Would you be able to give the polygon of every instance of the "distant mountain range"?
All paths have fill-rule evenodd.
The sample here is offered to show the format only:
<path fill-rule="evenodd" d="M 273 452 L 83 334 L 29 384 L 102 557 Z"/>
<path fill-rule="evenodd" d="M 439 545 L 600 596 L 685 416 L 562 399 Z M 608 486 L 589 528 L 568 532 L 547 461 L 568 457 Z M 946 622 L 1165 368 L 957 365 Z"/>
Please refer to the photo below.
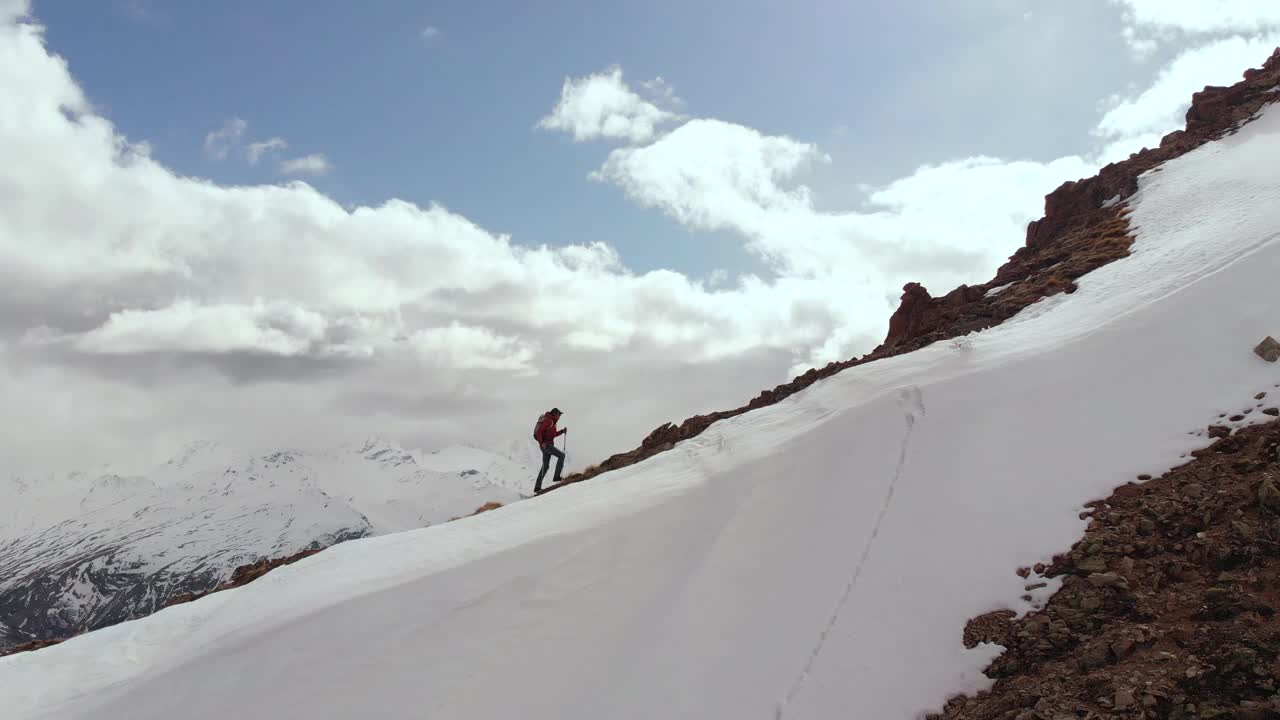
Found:
<path fill-rule="evenodd" d="M 355 538 L 427 526 L 470 514 L 487 502 L 507 503 L 520 498 L 518 489 L 532 482 L 531 456 L 513 445 L 511 456 L 467 446 L 454 446 L 432 453 L 411 452 L 385 440 L 375 439 L 324 453 L 283 450 L 255 457 L 237 457 L 235 450 L 212 442 L 192 443 L 170 461 L 143 475 L 85 474 L 43 478 L 14 478 L 0 481 L 0 650 L 33 640 L 63 637 L 150 614 L 181 594 L 205 592 L 228 579 L 237 567 Z"/>

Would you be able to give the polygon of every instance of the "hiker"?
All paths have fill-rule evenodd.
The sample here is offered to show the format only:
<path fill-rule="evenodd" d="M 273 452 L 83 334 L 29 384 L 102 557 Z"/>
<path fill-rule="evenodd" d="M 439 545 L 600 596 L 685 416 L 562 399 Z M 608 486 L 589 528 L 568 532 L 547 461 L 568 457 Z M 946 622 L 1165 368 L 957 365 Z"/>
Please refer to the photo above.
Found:
<path fill-rule="evenodd" d="M 552 483 L 557 483 L 561 481 L 561 474 L 565 458 L 564 453 L 554 446 L 555 438 L 567 432 L 567 428 L 558 430 L 555 425 L 562 414 L 558 408 L 554 408 L 540 416 L 535 427 L 534 438 L 539 443 L 542 454 L 542 464 L 534 488 L 535 493 L 541 492 L 542 482 L 548 468 L 551 456 L 555 455 L 558 459 Z"/>

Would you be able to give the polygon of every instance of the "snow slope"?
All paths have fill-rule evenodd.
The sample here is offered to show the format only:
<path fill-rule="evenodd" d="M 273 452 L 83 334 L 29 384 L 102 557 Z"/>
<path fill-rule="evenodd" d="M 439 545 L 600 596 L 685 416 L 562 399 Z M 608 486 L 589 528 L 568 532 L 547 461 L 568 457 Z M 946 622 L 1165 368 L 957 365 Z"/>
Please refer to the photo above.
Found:
<path fill-rule="evenodd" d="M 1028 609 L 1015 568 L 1047 560 L 1081 534 L 1080 506 L 1143 473 L 1158 474 L 1207 441 L 1197 429 L 1280 384 L 1280 365 L 1264 363 L 1249 351 L 1265 334 L 1280 334 L 1280 295 L 1273 282 L 1280 249 L 1280 111 L 1272 105 L 1258 122 L 1147 174 L 1130 206 L 1138 236 L 1133 255 L 1083 277 L 1078 292 L 1046 299 L 991 331 L 845 371 L 779 403 L 723 422 L 669 452 L 571 488 L 448 525 L 346 543 L 244 586 L 37 652 L 0 660 L 0 690 L 12 718 L 395 718 L 857 718 L 915 718 L 955 693 L 987 686 L 981 670 L 999 647 L 962 648 L 965 620 L 1001 606 Z"/>
<path fill-rule="evenodd" d="M 67 634 L 150 613 L 180 594 L 207 590 L 228 579 L 237 567 L 265 558 L 287 557 L 315 545 L 325 546 L 354 537 L 419 528 L 469 514 L 488 501 L 507 503 L 520 498 L 511 488 L 532 483 L 530 469 L 498 455 L 473 448 L 450 448 L 421 457 L 377 439 L 328 453 L 281 451 L 247 459 L 216 443 L 193 443 L 174 459 L 142 476 L 103 475 L 11 481 L 0 509 L 0 647 Z"/>

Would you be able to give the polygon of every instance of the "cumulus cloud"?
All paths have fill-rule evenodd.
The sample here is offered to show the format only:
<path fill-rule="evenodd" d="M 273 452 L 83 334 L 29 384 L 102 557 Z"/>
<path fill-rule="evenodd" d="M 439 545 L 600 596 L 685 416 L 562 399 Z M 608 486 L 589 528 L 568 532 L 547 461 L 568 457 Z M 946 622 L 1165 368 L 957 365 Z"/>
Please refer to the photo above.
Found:
<path fill-rule="evenodd" d="M 815 209 L 810 188 L 800 181 L 805 170 L 832 160 L 815 145 L 784 136 L 769 136 L 742 125 L 711 119 L 692 119 L 650 144 L 614 149 L 592 178 L 617 184 L 629 197 L 696 230 L 729 230 L 744 236 L 746 247 L 768 261 L 779 274 L 847 288 L 839 291 L 852 311 L 839 313 L 839 323 L 860 331 L 850 335 L 861 337 L 880 325 L 896 301 L 896 290 L 909 280 L 923 281 L 935 290 L 984 281 L 1022 242 L 1026 223 L 1041 215 L 1044 195 L 1065 181 L 1092 174 L 1097 164 L 1081 157 L 1066 157 L 1048 163 L 975 157 L 920 168 L 911 176 L 870 192 L 863 209 L 824 213 Z M 808 361 L 831 360 L 853 349 L 847 344 L 817 352 Z"/>
<path fill-rule="evenodd" d="M 611 138 L 626 144 L 603 155 L 594 181 L 615 184 L 624 195 L 693 229 L 730 231 L 769 266 L 767 276 L 693 278 L 670 270 L 633 273 L 608 244 L 529 248 L 443 207 L 396 201 L 348 209 L 303 182 L 226 187 L 171 172 L 94 110 L 64 63 L 47 51 L 39 27 L 15 22 L 27 5 L 0 0 L 0 82 L 8 100 L 0 108 L 0 285 L 0 425 L 9 429 L 0 451 L 16 467 L 74 455 L 76 460 L 157 457 L 195 436 L 245 443 L 320 443 L 375 431 L 426 444 L 510 439 L 523 449 L 530 414 L 555 404 L 567 410 L 581 464 L 630 447 L 656 424 L 710 409 L 730 407 L 806 368 L 867 351 L 881 339 L 903 282 L 919 279 L 936 291 L 983 280 L 1022 242 L 1026 222 L 1040 215 L 1043 195 L 1062 182 L 1091 174 L 1098 156 L 1014 161 L 978 156 L 937 163 L 852 199 L 844 210 L 817 210 L 808 185 L 812 169 L 834 161 L 815 143 L 712 118 L 683 118 L 665 81 L 632 91 L 617 68 L 565 83 L 559 101 L 540 125 L 582 139 Z M 1116 101 L 1099 134 L 1108 142 L 1162 129 L 1170 103 L 1136 94 Z M 237 118 L 212 133 L 211 152 L 257 162 L 286 146 L 280 137 L 246 143 L 247 123 Z M 286 160 L 294 171 L 324 171 L 329 161 L 319 155 Z"/>
<path fill-rule="evenodd" d="M 441 31 L 436 26 L 426 26 L 420 33 L 421 37 L 427 40 L 433 39 L 439 36 Z"/>
<path fill-rule="evenodd" d="M 323 338 L 327 320 L 319 313 L 281 302 L 272 303 L 199 305 L 190 301 L 179 301 L 167 307 L 154 310 L 127 309 L 112 314 L 103 325 L 78 337 L 75 342 L 76 349 L 89 353 L 128 355 L 155 352 L 225 353 L 250 352 L 287 356 L 302 355 Z"/>
<path fill-rule="evenodd" d="M 1109 161 L 1122 159 L 1144 147 L 1156 147 L 1164 134 L 1183 126 L 1192 94 L 1209 85 L 1231 85 L 1240 79 L 1242 69 L 1259 65 L 1280 43 L 1280 31 L 1266 36 L 1247 38 L 1237 36 L 1220 39 L 1182 51 L 1170 63 L 1160 70 L 1151 86 L 1139 93 L 1126 97 L 1115 96 L 1110 99 L 1110 108 L 1098 123 L 1095 134 L 1110 144 L 1103 152 L 1104 159 Z"/>
<path fill-rule="evenodd" d="M 329 161 L 323 154 L 311 154 L 306 156 L 284 160 L 280 166 L 281 173 L 289 175 L 303 174 L 320 175 L 326 174 L 331 168 Z"/>
<path fill-rule="evenodd" d="M 596 408 L 577 445 L 587 460 L 624 448 L 657 423 L 740 401 L 761 387 L 785 380 L 786 369 L 841 330 L 840 298 L 820 284 L 748 277 L 715 288 L 671 270 L 633 274 L 604 243 L 557 248 L 519 246 L 438 205 L 424 207 L 397 200 L 350 210 L 305 184 L 224 187 L 171 172 L 95 113 L 63 62 L 48 53 L 38 25 L 0 26 L 0 83 L 9 99 L 0 110 L 0 262 L 0 388 L 7 457 L 63 454 L 70 445 L 85 457 L 134 456 L 138 444 L 177 445 L 193 436 L 234 434 L 247 442 L 373 430 L 430 442 L 524 436 L 524 410 L 557 403 L 574 413 Z M 242 149 L 247 122 L 231 122 L 211 134 L 213 151 Z M 411 402 L 378 404 L 388 397 L 427 397 L 446 420 L 401 413 Z M 94 398 L 73 421 L 48 405 Z M 638 401 L 647 384 L 662 390 Z"/>
<path fill-rule="evenodd" d="M 536 350 L 518 337 L 499 335 L 487 327 L 467 327 L 454 321 L 445 327 L 417 330 L 410 340 L 416 350 L 426 356 L 430 361 L 449 367 L 466 370 L 478 368 L 483 369 L 517 371 L 523 374 L 536 374 L 532 365 Z"/>
<path fill-rule="evenodd" d="M 677 118 L 675 113 L 662 109 L 638 95 L 623 81 L 621 68 L 615 66 L 604 72 L 577 79 L 565 78 L 560 100 L 551 113 L 541 119 L 537 126 L 547 129 L 569 131 L 577 142 L 600 138 L 620 139 L 634 143 L 643 142 L 653 137 L 659 125 Z M 663 96 L 673 98 L 674 94 L 663 80 L 653 80 L 651 86 Z"/>

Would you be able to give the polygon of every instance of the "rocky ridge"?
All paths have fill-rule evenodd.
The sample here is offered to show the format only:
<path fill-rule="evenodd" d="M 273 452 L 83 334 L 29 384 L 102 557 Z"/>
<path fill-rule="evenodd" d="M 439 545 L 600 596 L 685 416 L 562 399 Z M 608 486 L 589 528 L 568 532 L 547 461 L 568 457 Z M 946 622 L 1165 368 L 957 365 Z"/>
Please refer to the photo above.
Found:
<path fill-rule="evenodd" d="M 899 307 L 892 315 L 884 342 L 865 356 L 809 370 L 790 382 L 762 392 L 743 407 L 688 418 L 678 425 L 667 423 L 655 429 L 635 449 L 615 455 L 544 490 L 549 491 L 639 462 L 704 432 L 712 423 L 774 404 L 820 380 L 852 367 L 916 350 L 941 340 L 947 340 L 995 326 L 1045 297 L 1076 291 L 1076 279 L 1128 254 L 1132 241 L 1123 203 L 1137 191 L 1139 176 L 1208 142 L 1222 138 L 1253 119 L 1262 107 L 1280 99 L 1280 51 L 1279 47 L 1260 68 L 1246 70 L 1242 81 L 1229 87 L 1209 86 L 1193 94 L 1184 129 L 1167 134 L 1156 149 L 1146 148 L 1123 161 L 1104 166 L 1095 177 L 1067 182 L 1046 196 L 1044 217 L 1028 225 L 1025 242 L 986 284 L 971 286 L 963 285 L 938 298 L 917 282 L 905 285 Z"/>

